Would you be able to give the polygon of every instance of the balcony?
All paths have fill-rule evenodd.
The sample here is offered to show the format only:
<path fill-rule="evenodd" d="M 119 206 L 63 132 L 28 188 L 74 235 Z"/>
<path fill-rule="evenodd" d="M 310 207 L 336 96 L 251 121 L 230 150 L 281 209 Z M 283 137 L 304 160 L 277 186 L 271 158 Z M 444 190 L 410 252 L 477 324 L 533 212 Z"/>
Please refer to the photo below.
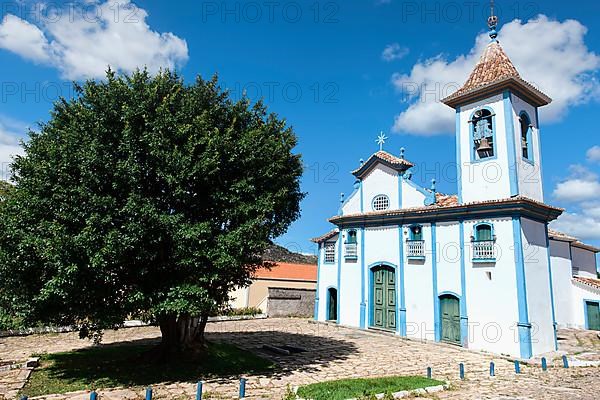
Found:
<path fill-rule="evenodd" d="M 485 263 L 496 262 L 495 242 L 492 240 L 488 241 L 472 241 L 473 249 L 473 262 Z"/>
<path fill-rule="evenodd" d="M 417 260 L 425 260 L 425 248 L 423 240 L 407 240 L 407 255 L 408 259 Z"/>
<path fill-rule="evenodd" d="M 357 260 L 358 256 L 357 245 L 357 243 L 345 243 L 344 246 L 344 253 L 345 259 L 350 260 Z"/>

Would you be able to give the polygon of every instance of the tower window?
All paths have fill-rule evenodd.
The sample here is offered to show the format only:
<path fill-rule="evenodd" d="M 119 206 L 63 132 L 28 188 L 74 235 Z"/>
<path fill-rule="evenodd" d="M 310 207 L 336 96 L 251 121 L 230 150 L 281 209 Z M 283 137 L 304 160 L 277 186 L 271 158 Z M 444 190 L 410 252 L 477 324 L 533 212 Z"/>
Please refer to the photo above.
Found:
<path fill-rule="evenodd" d="M 475 226 L 474 231 L 474 236 L 472 237 L 473 251 L 473 262 L 494 262 L 496 258 L 495 242 L 495 238 L 493 234 L 493 225 L 486 223 L 480 223 Z"/>
<path fill-rule="evenodd" d="M 533 161 L 532 146 L 532 131 L 533 127 L 530 119 L 527 114 L 523 112 L 520 116 L 521 136 L 521 141 L 522 157 L 527 160 Z"/>
<path fill-rule="evenodd" d="M 324 262 L 329 264 L 331 263 L 335 263 L 335 243 L 326 243 L 325 246 Z"/>
<path fill-rule="evenodd" d="M 385 195 L 379 195 L 374 198 L 372 203 L 372 207 L 374 211 L 384 211 L 388 209 L 389 209 L 390 203 L 389 197 Z"/>
<path fill-rule="evenodd" d="M 480 109 L 475 111 L 471 120 L 474 154 L 474 158 L 479 160 L 494 157 L 495 153 L 495 148 L 493 119 L 494 115 L 489 109 Z"/>

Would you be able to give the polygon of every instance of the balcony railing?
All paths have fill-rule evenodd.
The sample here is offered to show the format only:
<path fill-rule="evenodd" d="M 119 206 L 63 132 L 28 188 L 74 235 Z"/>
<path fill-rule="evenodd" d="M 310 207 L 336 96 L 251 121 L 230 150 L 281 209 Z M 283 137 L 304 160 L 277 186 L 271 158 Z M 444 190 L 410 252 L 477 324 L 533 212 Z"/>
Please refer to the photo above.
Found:
<path fill-rule="evenodd" d="M 425 250 L 424 241 L 422 240 L 408 240 L 407 243 L 407 256 L 408 258 L 417 259 L 423 259 L 425 256 Z"/>
<path fill-rule="evenodd" d="M 345 246 L 345 252 L 344 254 L 346 259 L 357 259 L 358 253 L 357 248 L 357 244 L 355 243 L 347 243 L 343 246 Z"/>
<path fill-rule="evenodd" d="M 495 241 L 473 241 L 473 262 L 491 262 L 495 261 L 496 257 L 495 246 Z"/>

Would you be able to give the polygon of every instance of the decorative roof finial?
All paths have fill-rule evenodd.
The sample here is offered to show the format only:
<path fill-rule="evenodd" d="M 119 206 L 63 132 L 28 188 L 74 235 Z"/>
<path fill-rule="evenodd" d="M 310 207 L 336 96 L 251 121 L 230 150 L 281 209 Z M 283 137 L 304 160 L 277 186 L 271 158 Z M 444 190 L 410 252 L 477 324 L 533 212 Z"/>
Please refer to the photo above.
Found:
<path fill-rule="evenodd" d="M 400 150 L 400 155 L 401 159 L 404 159 L 405 157 L 405 149 L 403 146 Z"/>
<path fill-rule="evenodd" d="M 363 166 L 364 162 L 365 161 L 361 158 L 359 161 L 361 168 Z"/>
<path fill-rule="evenodd" d="M 494 0 L 491 0 L 491 11 L 490 16 L 488 19 L 488 26 L 490 30 L 489 35 L 492 40 L 492 41 L 496 41 L 498 34 L 497 32 L 498 18 L 495 14 Z"/>
<path fill-rule="evenodd" d="M 384 133 L 385 132 L 381 131 L 380 134 L 377 139 L 376 142 L 379 146 L 381 152 L 383 149 L 383 145 L 388 138 Z"/>

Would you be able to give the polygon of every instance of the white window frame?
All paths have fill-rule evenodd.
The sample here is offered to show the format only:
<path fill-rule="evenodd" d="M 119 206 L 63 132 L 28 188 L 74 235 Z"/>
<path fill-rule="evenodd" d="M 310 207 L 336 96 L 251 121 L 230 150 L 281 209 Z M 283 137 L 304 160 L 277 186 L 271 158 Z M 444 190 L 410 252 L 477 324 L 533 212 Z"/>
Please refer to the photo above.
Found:
<path fill-rule="evenodd" d="M 385 211 L 389 209 L 390 207 L 390 200 L 388 196 L 384 194 L 379 194 L 374 197 L 372 201 L 372 210 L 375 211 Z M 377 207 L 378 204 L 384 205 L 386 206 L 379 209 Z"/>
<path fill-rule="evenodd" d="M 335 242 L 326 242 L 324 245 L 324 263 L 327 264 L 334 264 L 336 260 L 336 246 Z"/>

